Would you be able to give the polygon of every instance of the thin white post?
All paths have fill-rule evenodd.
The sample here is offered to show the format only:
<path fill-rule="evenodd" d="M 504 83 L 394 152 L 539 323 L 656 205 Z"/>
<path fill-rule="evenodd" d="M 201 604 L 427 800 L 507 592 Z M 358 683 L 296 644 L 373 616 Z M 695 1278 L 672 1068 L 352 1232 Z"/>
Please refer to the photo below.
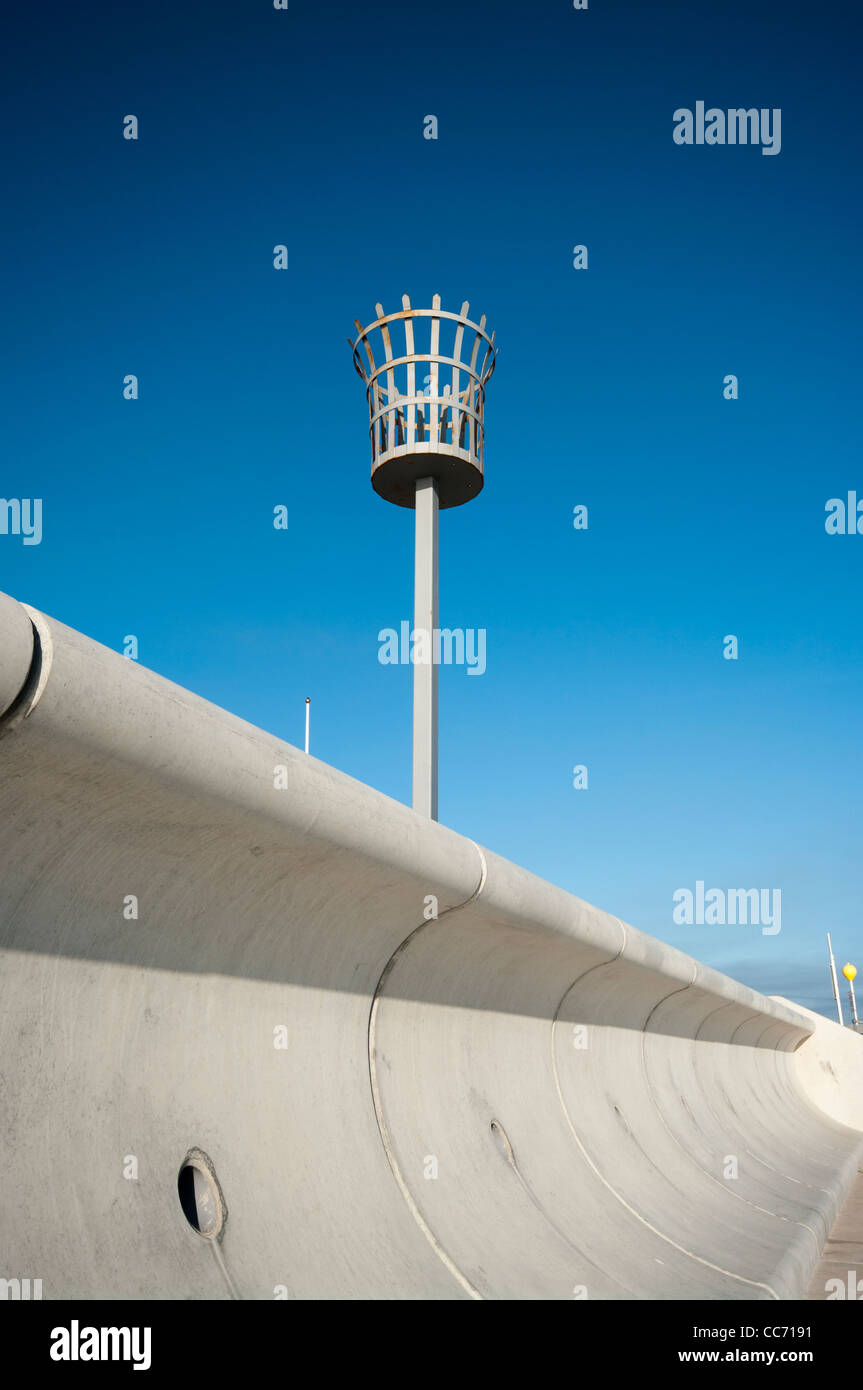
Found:
<path fill-rule="evenodd" d="M 305 753 L 309 754 L 310 738 L 310 699 L 308 696 L 305 701 Z"/>
<path fill-rule="evenodd" d="M 430 477 L 416 481 L 415 534 L 415 589 L 413 650 L 415 658 L 419 644 L 420 661 L 414 660 L 413 693 L 413 755 L 412 804 L 415 811 L 436 821 L 438 814 L 438 666 L 436 658 L 436 635 L 438 627 L 438 516 L 439 506 L 437 481 Z"/>
<path fill-rule="evenodd" d="M 844 1026 L 839 988 L 830 934 L 827 934 L 829 957 L 833 989 L 837 1010 L 839 1024 Z"/>

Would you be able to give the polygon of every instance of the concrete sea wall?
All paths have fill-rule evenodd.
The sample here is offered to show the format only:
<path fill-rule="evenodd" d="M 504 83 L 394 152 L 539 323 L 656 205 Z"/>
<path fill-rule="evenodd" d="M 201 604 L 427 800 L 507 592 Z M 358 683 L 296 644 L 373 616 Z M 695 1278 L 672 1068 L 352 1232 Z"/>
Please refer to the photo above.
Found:
<path fill-rule="evenodd" d="M 863 1114 L 849 1103 L 837 1074 L 863 1080 L 860 1040 L 784 1002 L 765 998 L 48 618 L 0 595 L 0 1277 L 42 1279 L 44 1298 L 646 1298 L 765 1299 L 801 1296 L 863 1153 Z M 192 1149 L 206 1154 L 218 1185 L 221 1239 L 205 1240 L 188 1223 L 178 1200 L 177 1172 Z"/>

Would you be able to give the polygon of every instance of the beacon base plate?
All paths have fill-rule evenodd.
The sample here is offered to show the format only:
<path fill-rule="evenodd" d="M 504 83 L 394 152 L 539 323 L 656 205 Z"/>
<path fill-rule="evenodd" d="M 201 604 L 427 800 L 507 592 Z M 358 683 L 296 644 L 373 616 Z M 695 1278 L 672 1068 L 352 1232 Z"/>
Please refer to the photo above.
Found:
<path fill-rule="evenodd" d="M 416 483 L 419 478 L 432 477 L 437 481 L 439 505 L 441 509 L 459 506 L 477 497 L 483 486 L 483 474 L 467 456 L 437 451 L 421 452 L 422 446 L 413 445 L 403 456 L 392 452 L 373 471 L 371 477 L 374 489 L 381 497 L 397 505 L 413 509 L 416 503 Z"/>

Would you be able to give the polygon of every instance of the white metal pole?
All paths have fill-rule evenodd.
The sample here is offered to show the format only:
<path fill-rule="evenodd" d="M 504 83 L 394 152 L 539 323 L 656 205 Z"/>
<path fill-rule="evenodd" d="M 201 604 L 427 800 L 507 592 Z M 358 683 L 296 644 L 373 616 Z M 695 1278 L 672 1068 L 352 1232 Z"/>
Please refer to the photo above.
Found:
<path fill-rule="evenodd" d="M 438 490 L 435 478 L 423 478 L 416 482 L 415 540 L 414 657 L 418 651 L 422 659 L 414 662 L 413 689 L 413 739 L 412 804 L 415 811 L 436 821 L 438 813 L 438 667 L 436 659 L 435 640 L 438 624 Z"/>
<path fill-rule="evenodd" d="M 856 1003 L 853 980 L 849 980 L 849 990 L 852 1024 L 856 1026 L 859 1022 L 856 1007 Z"/>
<path fill-rule="evenodd" d="M 309 754 L 310 738 L 310 699 L 308 696 L 305 701 L 305 753 Z"/>
<path fill-rule="evenodd" d="M 834 996 L 836 1004 L 839 1024 L 844 1026 L 839 988 L 836 970 L 835 961 L 833 954 L 830 933 L 827 933 L 828 946 L 830 966 Z"/>

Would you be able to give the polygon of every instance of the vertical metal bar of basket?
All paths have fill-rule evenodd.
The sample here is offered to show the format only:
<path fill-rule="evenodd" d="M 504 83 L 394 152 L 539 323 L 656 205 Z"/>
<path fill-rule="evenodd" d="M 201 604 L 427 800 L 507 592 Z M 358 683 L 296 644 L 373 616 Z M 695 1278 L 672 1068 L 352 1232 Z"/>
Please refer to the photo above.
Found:
<path fill-rule="evenodd" d="M 386 413 L 387 429 L 387 450 L 394 448 L 397 440 L 397 411 L 394 369 L 388 364 L 386 393 L 387 397 L 387 409 Z M 390 364 L 393 357 L 388 325 L 382 322 L 380 328 L 384 349 L 386 363 Z M 376 303 L 376 309 L 379 320 L 383 320 L 385 316 L 382 304 Z"/>
<path fill-rule="evenodd" d="M 375 461 L 379 452 L 379 435 L 373 422 L 375 413 L 376 385 L 372 379 L 375 371 L 375 365 L 372 351 L 359 320 L 355 319 L 354 322 L 358 331 L 357 350 L 361 342 L 369 364 L 369 374 L 362 373 L 366 384 L 370 418 L 370 429 L 372 460 L 372 471 L 374 471 Z"/>
<path fill-rule="evenodd" d="M 406 388 L 408 403 L 406 410 L 407 421 L 405 443 L 408 448 L 412 447 L 416 441 L 416 405 L 413 399 L 416 393 L 415 384 L 415 372 L 413 322 L 409 314 L 411 306 L 409 296 L 405 293 L 402 298 L 402 305 L 405 312 L 404 323 L 407 363 L 407 381 Z"/>
<path fill-rule="evenodd" d="M 429 379 L 429 431 L 428 438 L 434 444 L 438 439 L 439 409 L 438 405 L 439 391 L 439 369 L 438 362 L 439 350 L 440 318 L 433 315 L 431 319 Z M 433 311 L 441 309 L 441 299 L 439 294 L 434 294 L 432 302 Z"/>
<path fill-rule="evenodd" d="M 460 373 L 459 366 L 454 364 L 461 362 L 461 354 L 464 329 L 464 323 L 459 321 L 456 329 L 453 352 L 454 365 L 452 371 L 452 395 L 455 403 L 452 412 L 452 442 L 453 448 L 458 448 L 460 444 L 461 424 L 461 414 L 459 410 L 459 405 L 461 401 Z M 469 309 L 469 301 L 463 301 L 459 315 L 461 320 L 465 320 Z"/>
<path fill-rule="evenodd" d="M 436 479 L 430 477 L 417 480 L 415 503 L 415 551 L 413 725 L 412 802 L 415 811 L 434 820 L 438 817 L 438 667 L 437 654 L 438 608 L 438 491 Z"/>
<path fill-rule="evenodd" d="M 477 359 L 483 331 L 485 327 L 486 319 L 484 314 L 479 321 L 479 330 L 474 339 L 470 362 L 470 404 L 474 410 L 469 419 L 469 451 L 478 458 L 478 441 L 477 416 L 481 408 L 481 396 L 478 388 L 477 371 Z"/>
<path fill-rule="evenodd" d="M 480 371 L 478 407 L 477 412 L 480 423 L 477 430 L 479 435 L 477 453 L 481 468 L 484 468 L 484 408 L 485 386 L 493 368 L 494 356 L 494 345 L 495 333 L 492 332 Z"/>

